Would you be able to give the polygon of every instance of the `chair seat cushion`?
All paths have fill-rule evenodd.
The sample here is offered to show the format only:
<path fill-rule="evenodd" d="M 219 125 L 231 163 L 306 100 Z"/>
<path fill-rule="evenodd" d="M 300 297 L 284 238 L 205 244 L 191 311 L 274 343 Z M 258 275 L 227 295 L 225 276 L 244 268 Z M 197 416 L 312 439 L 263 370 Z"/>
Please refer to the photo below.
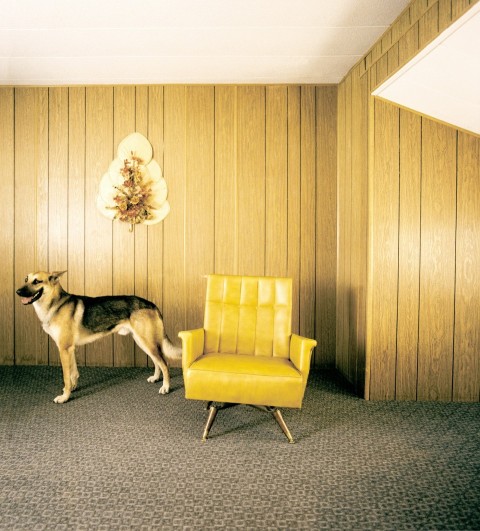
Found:
<path fill-rule="evenodd" d="M 193 364 L 195 370 L 248 374 L 301 378 L 301 374 L 293 365 L 289 359 L 272 357 L 234 354 L 205 354 Z"/>
<path fill-rule="evenodd" d="M 289 359 L 270 357 L 234 354 L 209 353 L 201 356 L 184 372 L 186 398 L 202 400 L 282 407 L 301 407 L 304 390 L 304 384 L 302 375 L 295 367 Z"/>

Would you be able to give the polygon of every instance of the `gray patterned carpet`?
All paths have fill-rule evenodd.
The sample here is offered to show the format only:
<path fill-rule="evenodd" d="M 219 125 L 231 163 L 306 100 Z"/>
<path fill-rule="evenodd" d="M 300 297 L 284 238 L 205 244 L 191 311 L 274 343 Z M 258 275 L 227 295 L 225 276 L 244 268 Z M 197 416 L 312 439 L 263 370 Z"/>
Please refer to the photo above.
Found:
<path fill-rule="evenodd" d="M 159 385 L 146 383 L 150 370 L 83 368 L 79 387 L 68 404 L 58 405 L 52 402 L 60 390 L 61 370 L 54 367 L 0 367 L 0 530 L 221 529 L 319 529 L 362 530 L 480 529 L 480 408 L 479 404 L 368 403 L 352 395 L 332 373 L 312 373 L 302 410 L 283 410 L 284 417 L 298 443 L 290 446 L 271 416 L 246 406 L 221 411 L 205 445 L 200 440 L 206 416 L 202 403 L 184 400 L 181 372 L 173 370 L 173 391 L 167 396 L 158 395 Z"/>

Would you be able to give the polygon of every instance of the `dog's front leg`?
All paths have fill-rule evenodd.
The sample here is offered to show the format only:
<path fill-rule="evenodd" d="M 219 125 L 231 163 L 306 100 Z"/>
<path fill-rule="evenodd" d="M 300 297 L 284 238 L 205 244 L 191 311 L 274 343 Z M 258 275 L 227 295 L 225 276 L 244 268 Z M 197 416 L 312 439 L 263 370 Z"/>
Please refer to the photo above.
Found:
<path fill-rule="evenodd" d="M 72 372 L 72 365 L 71 361 L 74 356 L 74 351 L 75 347 L 71 346 L 67 347 L 59 346 L 60 359 L 62 368 L 63 376 L 64 383 L 63 394 L 56 397 L 54 400 L 55 403 L 63 403 L 67 401 L 70 397 L 72 389 Z"/>

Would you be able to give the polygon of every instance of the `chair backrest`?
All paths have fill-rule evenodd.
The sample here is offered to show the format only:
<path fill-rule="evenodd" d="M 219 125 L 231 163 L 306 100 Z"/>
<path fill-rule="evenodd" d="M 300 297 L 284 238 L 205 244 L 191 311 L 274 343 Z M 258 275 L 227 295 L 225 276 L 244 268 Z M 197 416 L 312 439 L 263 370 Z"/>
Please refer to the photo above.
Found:
<path fill-rule="evenodd" d="M 285 278 L 241 276 L 209 275 L 207 279 L 207 289 L 204 321 L 205 337 L 204 351 L 209 354 L 214 352 L 289 358 L 289 350 L 291 334 L 292 292 L 292 279 Z"/>

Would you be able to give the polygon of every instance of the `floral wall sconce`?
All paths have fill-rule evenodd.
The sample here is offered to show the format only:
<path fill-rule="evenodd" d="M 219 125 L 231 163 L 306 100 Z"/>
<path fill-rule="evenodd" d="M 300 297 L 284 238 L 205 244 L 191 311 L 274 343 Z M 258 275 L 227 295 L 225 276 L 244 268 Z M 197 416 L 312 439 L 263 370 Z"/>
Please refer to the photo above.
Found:
<path fill-rule="evenodd" d="M 96 203 L 100 212 L 109 219 L 122 221 L 130 224 L 130 232 L 136 224 L 152 225 L 161 221 L 168 215 L 170 208 L 167 198 L 168 190 L 159 165 L 153 158 L 153 149 L 148 139 L 139 133 L 135 132 L 123 139 L 118 146 L 117 155 L 101 179 Z"/>

